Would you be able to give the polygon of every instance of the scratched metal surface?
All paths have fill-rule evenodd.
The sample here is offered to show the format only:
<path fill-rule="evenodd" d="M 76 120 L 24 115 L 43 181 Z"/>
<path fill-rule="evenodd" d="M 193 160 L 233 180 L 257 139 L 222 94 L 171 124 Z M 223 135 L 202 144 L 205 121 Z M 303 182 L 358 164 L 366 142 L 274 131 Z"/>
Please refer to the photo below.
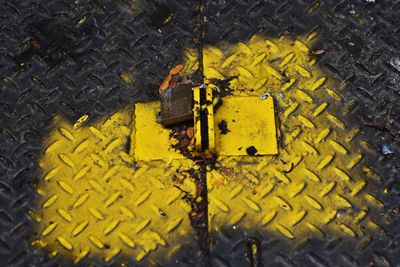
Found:
<path fill-rule="evenodd" d="M 157 87 L 170 67 L 182 61 L 184 47 L 194 47 L 196 3 L 168 3 L 166 8 L 154 1 L 109 1 L 71 2 L 61 1 L 13 2 L 3 0 L 0 6 L 1 77 L 0 120 L 0 226 L 0 262 L 5 266 L 40 266 L 71 265 L 71 262 L 60 257 L 48 258 L 45 252 L 31 247 L 28 239 L 33 233 L 33 220 L 26 214 L 37 199 L 33 187 L 38 172 L 37 159 L 41 152 L 45 134 L 50 131 L 50 119 L 59 112 L 73 122 L 83 114 L 90 114 L 90 121 L 111 113 L 126 105 L 139 101 L 156 99 Z M 251 266 L 249 243 L 258 242 L 261 249 L 259 266 L 396 266 L 399 262 L 399 200 L 400 189 L 397 174 L 399 170 L 398 143 L 400 127 L 399 86 L 400 72 L 399 33 L 400 1 L 297 1 L 205 1 L 205 25 L 204 43 L 214 45 L 235 43 L 248 40 L 255 33 L 269 37 L 276 37 L 283 33 L 295 37 L 309 32 L 318 25 L 321 29 L 321 37 L 316 47 L 326 50 L 317 63 L 325 68 L 335 79 L 348 81 L 349 86 L 344 95 L 346 101 L 355 100 L 357 104 L 351 115 L 343 119 L 347 124 L 361 126 L 361 136 L 375 147 L 364 159 L 383 177 L 375 187 L 388 188 L 387 194 L 376 194 L 384 204 L 382 211 L 374 216 L 382 219 L 383 235 L 376 235 L 364 250 L 359 249 L 359 239 L 329 237 L 331 238 L 313 239 L 306 243 L 287 241 L 283 238 L 259 233 L 257 229 L 249 230 L 227 228 L 211 233 L 210 260 L 212 266 Z M 171 260 L 171 265 L 178 260 L 190 266 L 203 263 L 197 243 Z M 102 259 L 87 258 L 80 265 L 106 265 Z M 384 145 L 393 145 L 394 155 L 381 155 Z M 122 261 L 118 259 L 107 264 L 111 266 Z M 167 24 L 162 24 L 172 14 L 172 18 Z"/>
<path fill-rule="evenodd" d="M 379 211 L 373 211 L 369 214 L 383 229 L 382 234 L 375 233 L 367 243 L 362 237 L 350 238 L 330 233 L 322 237 L 313 237 L 289 239 L 276 234 L 263 231 L 263 226 L 255 226 L 251 229 L 241 228 L 240 224 L 232 226 L 210 225 L 221 229 L 211 231 L 211 265 L 216 266 L 248 266 L 252 265 L 273 266 L 397 266 L 400 260 L 399 243 L 399 184 L 398 180 L 399 162 L 399 126 L 400 110 L 397 103 L 400 96 L 399 78 L 400 72 L 397 62 L 399 57 L 399 27 L 400 3 L 395 1 L 298 1 L 224 1 L 206 2 L 204 11 L 206 18 L 204 43 L 219 47 L 223 47 L 240 41 L 245 42 L 256 34 L 274 39 L 282 35 L 294 38 L 308 34 L 317 28 L 321 30 L 317 41 L 312 50 L 323 49 L 324 53 L 320 55 L 317 63 L 334 80 L 347 82 L 347 89 L 341 92 L 345 106 L 352 102 L 354 107 L 348 116 L 339 117 L 350 127 L 360 127 L 360 138 L 369 142 L 373 146 L 363 153 L 363 162 L 368 164 L 382 176 L 381 181 L 373 182 L 371 191 L 385 206 Z M 258 255 L 252 256 L 250 245 L 258 243 Z M 389 145 L 394 153 L 386 156 L 381 152 Z M 267 208 L 259 202 L 260 208 Z M 246 212 L 251 213 L 251 207 Z"/>
<path fill-rule="evenodd" d="M 57 114 L 63 115 L 72 123 L 85 114 L 89 115 L 89 123 L 136 102 L 156 99 L 158 87 L 171 66 L 183 62 L 183 49 L 193 47 L 196 7 L 192 2 L 178 4 L 147 1 L 1 1 L 0 8 L 0 55 L 1 96 L 0 135 L 0 189 L 0 223 L 1 227 L 0 244 L 0 261 L 2 266 L 37 266 L 72 265 L 71 260 L 58 256 L 50 258 L 47 251 L 33 248 L 30 243 L 35 231 L 35 222 L 27 214 L 28 210 L 35 206 L 39 198 L 33 186 L 40 176 L 37 161 L 42 152 L 46 136 L 51 130 L 50 120 Z M 173 264 L 191 265 L 201 263 L 201 252 L 194 241 L 185 247 L 183 252 L 179 252 L 166 262 L 162 259 L 156 261 L 158 265 Z M 133 263 L 133 259 L 119 257 L 107 263 L 101 258 L 87 257 L 77 265 L 113 265 L 126 262 Z"/>

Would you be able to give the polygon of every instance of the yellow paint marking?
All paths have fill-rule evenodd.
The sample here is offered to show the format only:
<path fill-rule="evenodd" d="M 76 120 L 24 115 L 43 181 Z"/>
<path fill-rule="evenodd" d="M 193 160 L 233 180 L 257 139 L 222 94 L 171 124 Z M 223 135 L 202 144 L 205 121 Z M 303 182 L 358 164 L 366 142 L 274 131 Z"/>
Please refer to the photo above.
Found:
<path fill-rule="evenodd" d="M 311 73 L 309 71 L 302 67 L 298 65 L 294 65 L 294 67 L 298 73 L 302 76 L 306 78 L 311 78 Z"/>
<path fill-rule="evenodd" d="M 43 208 L 45 208 L 49 207 L 58 199 L 58 195 L 54 195 L 50 197 L 43 203 Z"/>
<path fill-rule="evenodd" d="M 206 89 L 206 103 L 207 101 L 206 108 L 207 119 L 208 133 L 208 150 L 211 152 L 215 153 L 215 149 L 216 143 L 215 136 L 214 107 L 212 103 L 213 103 L 213 89 L 218 89 L 214 86 L 212 85 L 208 85 Z"/>
<path fill-rule="evenodd" d="M 37 216 L 39 236 L 33 243 L 49 249 L 49 253 L 70 256 L 76 264 L 89 255 L 98 256 L 108 261 L 121 253 L 134 258 L 142 258 L 143 248 L 153 248 L 146 253 L 151 257 L 159 254 L 155 251 L 164 250 L 164 254 L 171 249 L 181 245 L 183 240 L 188 240 L 193 236 L 188 215 L 190 207 L 181 197 L 181 192 L 173 186 L 172 176 L 178 168 L 188 169 L 191 163 L 187 160 L 171 160 L 169 165 L 163 161 L 157 161 L 152 164 L 136 163 L 135 168 L 133 158 L 126 149 L 128 140 L 135 142 L 135 132 L 130 130 L 134 112 L 132 108 L 127 108 L 91 125 L 88 121 L 78 127 L 60 118 L 56 118 L 57 127 L 49 135 L 45 145 L 47 148 L 39 162 L 44 174 L 36 189 L 41 195 L 41 213 Z M 189 178 L 180 186 L 186 191 L 194 193 L 195 187 Z M 149 138 L 159 138 L 158 133 L 142 133 Z M 169 132 L 167 132 L 168 147 L 173 144 L 168 138 Z M 146 111 L 156 112 L 154 108 Z M 166 247 L 167 242 L 170 247 Z"/>
<path fill-rule="evenodd" d="M 366 186 L 366 182 L 364 181 L 362 181 L 356 185 L 352 190 L 350 194 L 350 196 L 354 197 L 355 196 Z"/>
<path fill-rule="evenodd" d="M 329 104 L 325 102 L 323 103 L 316 108 L 312 115 L 314 116 L 312 117 L 317 117 L 319 115 L 327 108 L 328 105 Z"/>
<path fill-rule="evenodd" d="M 86 114 L 82 116 L 75 122 L 75 124 L 73 126 L 75 129 L 78 128 L 84 123 L 88 120 L 89 116 L 90 115 Z"/>
<path fill-rule="evenodd" d="M 98 220 L 103 220 L 104 218 L 104 217 L 100 211 L 98 209 L 94 208 L 89 208 L 89 212 Z"/>
<path fill-rule="evenodd" d="M 331 182 L 323 188 L 322 189 L 319 195 L 320 197 L 324 197 L 330 193 L 334 188 L 336 186 L 336 182 Z"/>
<path fill-rule="evenodd" d="M 234 53 L 233 55 L 229 57 L 222 63 L 221 67 L 223 68 L 227 67 L 235 60 L 236 56 Z"/>
<path fill-rule="evenodd" d="M 59 168 L 57 167 L 54 168 L 47 173 L 47 175 L 45 175 L 44 180 L 48 181 L 55 176 L 58 172 Z"/>
<path fill-rule="evenodd" d="M 96 237 L 92 235 L 89 235 L 88 238 L 92 243 L 95 246 L 100 249 L 103 249 L 104 247 L 104 245 L 102 241 Z"/>
<path fill-rule="evenodd" d="M 252 65 L 254 66 L 258 64 L 263 61 L 266 57 L 268 55 L 264 54 L 262 54 L 258 56 L 254 61 Z"/>
<path fill-rule="evenodd" d="M 306 44 L 299 40 L 296 40 L 294 43 L 294 45 L 298 47 L 301 51 L 306 53 L 310 52 L 310 50 L 307 46 Z"/>
<path fill-rule="evenodd" d="M 75 180 L 77 180 L 83 177 L 89 172 L 90 168 L 89 166 L 86 166 L 84 167 L 75 174 L 73 178 Z"/>
<path fill-rule="evenodd" d="M 121 221 L 118 219 L 117 219 L 113 221 L 108 225 L 107 226 L 104 230 L 104 235 L 108 235 L 109 234 L 119 225 Z"/>
<path fill-rule="evenodd" d="M 336 92 L 335 91 L 328 88 L 326 90 L 329 95 L 337 101 L 342 101 L 342 97 Z"/>
<path fill-rule="evenodd" d="M 284 57 L 279 65 L 280 69 L 281 68 L 285 67 L 294 57 L 296 55 L 292 52 L 293 53 L 290 53 Z"/>
<path fill-rule="evenodd" d="M 121 239 L 128 247 L 133 248 L 134 248 L 136 244 L 135 243 L 131 238 L 126 235 L 121 233 L 119 236 Z"/>
<path fill-rule="evenodd" d="M 318 135 L 316 139 L 316 143 L 318 144 L 319 143 L 325 139 L 330 134 L 331 130 L 330 128 L 325 128 L 325 129 L 321 131 Z"/>
<path fill-rule="evenodd" d="M 350 160 L 346 166 L 347 169 L 351 169 L 359 163 L 363 157 L 360 153 L 359 155 L 357 155 Z"/>
<path fill-rule="evenodd" d="M 323 208 L 319 202 L 315 199 L 312 197 L 307 195 L 306 198 L 307 202 L 314 208 L 318 210 L 321 210 Z"/>
<path fill-rule="evenodd" d="M 338 152 L 344 155 L 348 153 L 347 152 L 346 148 L 334 140 L 331 139 L 329 142 L 332 147 Z"/>
<path fill-rule="evenodd" d="M 282 87 L 282 91 L 285 91 L 292 87 L 292 86 L 296 81 L 297 80 L 292 78 L 288 83 L 285 83 Z"/>
<path fill-rule="evenodd" d="M 305 167 L 304 171 L 307 177 L 314 181 L 319 183 L 320 181 L 321 183 L 321 180 L 315 173 L 310 170 L 306 168 Z"/>
<path fill-rule="evenodd" d="M 61 208 L 57 209 L 57 211 L 63 219 L 65 219 L 67 222 L 71 222 L 73 218 L 72 218 L 71 214 L 67 211 Z"/>
<path fill-rule="evenodd" d="M 261 209 L 259 205 L 257 203 L 250 199 L 246 197 L 243 198 L 244 202 L 248 205 L 247 206 L 257 212 L 261 211 Z"/>
<path fill-rule="evenodd" d="M 358 225 L 365 217 L 366 219 L 367 213 L 366 211 L 360 211 L 356 217 L 355 216 L 355 221 Z"/>
<path fill-rule="evenodd" d="M 77 208 L 81 206 L 83 204 L 89 199 L 90 195 L 87 193 L 82 195 L 73 203 L 72 207 L 75 208 Z"/>
<path fill-rule="evenodd" d="M 49 234 L 56 228 L 58 224 L 57 223 L 53 223 L 51 224 L 43 230 L 41 234 L 43 238 L 44 237 L 47 236 Z"/>
<path fill-rule="evenodd" d="M 346 208 L 363 210 L 371 206 L 379 205 L 379 200 L 366 195 L 365 185 L 362 184 L 365 166 L 357 144 L 351 142 L 358 133 L 358 129 L 348 129 L 343 119 L 338 115 L 345 105 L 339 93 L 340 87 L 319 68 L 310 52 L 320 29 L 316 29 L 306 37 L 295 40 L 285 37 L 269 40 L 259 36 L 255 36 L 244 44 L 225 46 L 221 49 L 216 47 L 204 47 L 203 56 L 206 79 L 239 76 L 231 82 L 230 87 L 233 91 L 233 97 L 260 96 L 268 91 L 273 96 L 279 136 L 278 143 L 278 153 L 275 157 L 249 158 L 245 155 L 232 156 L 228 153 L 224 155 L 219 154 L 218 160 L 221 166 L 233 169 L 232 178 L 218 186 L 214 185 L 216 175 L 208 176 L 209 195 L 210 229 L 215 231 L 239 218 L 238 225 L 248 229 L 255 229 L 258 222 L 266 226 L 266 231 L 277 232 L 288 238 L 294 238 L 310 235 L 325 236 L 327 230 L 352 236 L 350 228 L 356 233 L 361 232 L 361 227 L 365 227 L 366 219 L 356 225 L 353 213 L 337 213 L 341 209 Z M 338 222 L 346 222 L 347 227 L 337 227 Z M 228 142 L 233 145 L 241 139 L 236 139 Z M 238 111 L 248 108 L 249 105 L 244 104 Z M 251 173 L 251 180 L 246 177 L 246 173 Z M 189 62 L 195 61 L 189 55 Z M 227 119 L 228 129 L 231 123 Z M 269 142 L 266 137 L 263 142 Z M 219 121 L 225 118 L 221 116 Z"/>
<path fill-rule="evenodd" d="M 75 140 L 75 139 L 71 132 L 66 129 L 62 127 L 61 127 L 58 129 L 61 134 L 67 139 L 71 141 Z"/>
<path fill-rule="evenodd" d="M 267 72 L 268 73 L 272 76 L 278 79 L 282 79 L 282 75 L 272 67 L 268 65 L 265 65 L 264 67 Z"/>
<path fill-rule="evenodd" d="M 294 237 L 293 233 L 287 228 L 284 226 L 280 224 L 277 224 L 276 227 L 279 232 L 286 237 L 290 239 L 293 239 Z"/>
<path fill-rule="evenodd" d="M 218 156 L 218 166 L 213 172 L 220 172 L 225 182 L 214 184 L 219 175 L 208 175 L 209 230 L 217 230 L 227 225 L 234 224 L 247 229 L 257 229 L 262 224 L 262 231 L 271 231 L 289 239 L 300 238 L 309 235 L 324 236 L 327 230 L 353 237 L 359 236 L 363 226 L 381 232 L 381 227 L 369 219 L 367 213 L 341 212 L 348 209 L 364 211 L 372 207 L 382 207 L 384 203 L 367 191 L 365 180 L 371 177 L 379 181 L 381 177 L 369 167 L 365 166 L 355 138 L 360 129 L 349 129 L 339 114 L 343 104 L 336 84 L 320 70 L 310 54 L 312 43 L 318 33 L 317 29 L 303 41 L 282 37 L 271 41 L 257 35 L 247 42 L 229 46 L 222 49 L 215 47 L 204 47 L 204 73 L 206 79 L 239 77 L 231 81 L 232 97 L 259 97 L 267 92 L 272 96 L 263 101 L 274 101 L 275 109 L 265 109 L 265 113 L 256 113 L 252 116 L 278 119 L 263 127 L 246 127 L 255 130 L 254 138 L 277 127 L 280 134 L 276 139 L 273 156 L 261 157 L 250 157 L 243 153 L 233 156 L 229 153 Z M 146 103 L 122 110 L 99 122 L 91 123 L 88 115 L 84 115 L 74 125 L 57 117 L 57 127 L 49 134 L 39 164 L 43 171 L 37 190 L 41 197 L 39 203 L 40 215 L 30 212 L 37 222 L 40 236 L 34 243 L 49 248 L 51 255 L 68 255 L 77 263 L 89 255 L 99 256 L 108 261 L 121 253 L 140 261 L 147 256 L 152 257 L 159 251 L 176 251 L 184 244 L 180 240 L 194 235 L 187 215 L 191 207 L 181 199 L 183 193 L 173 186 L 172 177 L 176 171 L 192 167 L 193 163 L 171 148 L 173 141 L 169 139 L 169 132 L 154 121 L 160 104 Z M 269 149 L 269 139 L 265 137 L 247 144 Z M 190 193 L 195 193 L 195 185 L 187 178 L 181 186 Z M 187 66 L 198 66 L 192 55 L 188 52 Z M 237 108 L 238 112 L 253 108 L 244 101 Z M 221 120 L 232 113 L 219 110 L 215 115 Z M 220 167 L 233 169 L 233 173 L 228 177 L 224 177 Z M 377 151 L 366 142 L 361 141 L 362 148 Z M 228 145 L 236 144 L 239 139 L 233 138 Z M 228 128 L 233 125 L 230 120 Z"/>
<path fill-rule="evenodd" d="M 59 155 L 60 160 L 66 165 L 72 168 L 75 168 L 75 165 L 73 161 L 67 154 L 61 153 Z"/>
<path fill-rule="evenodd" d="M 154 102 L 149 103 L 141 103 L 135 105 L 135 127 L 136 127 L 133 139 L 135 140 L 135 145 L 134 150 L 132 153 L 135 160 L 145 161 L 156 160 L 165 160 L 171 158 L 177 159 L 178 158 L 184 159 L 184 156 L 174 149 L 172 147 L 172 141 L 169 136 L 170 131 L 164 128 L 158 123 L 156 121 L 157 114 L 160 109 L 160 103 Z"/>
<path fill-rule="evenodd" d="M 62 181 L 58 182 L 58 183 L 63 190 L 69 194 L 73 194 L 74 192 L 74 191 L 71 186 L 70 186 L 66 183 Z"/>
<path fill-rule="evenodd" d="M 293 226 L 297 224 L 306 216 L 307 212 L 303 210 L 304 211 L 297 212 L 299 213 L 294 214 L 293 218 L 291 222 L 291 226 Z"/>
<path fill-rule="evenodd" d="M 85 140 L 83 141 L 75 147 L 74 152 L 75 153 L 79 153 L 85 150 L 90 144 L 89 140 Z"/>
<path fill-rule="evenodd" d="M 318 227 L 315 225 L 311 223 L 307 223 L 307 227 L 315 234 L 321 237 L 324 237 L 325 235 L 323 231 Z"/>
<path fill-rule="evenodd" d="M 247 155 L 246 149 L 251 146 L 254 146 L 258 154 L 277 154 L 273 99 L 270 97 L 264 100 L 257 97 L 225 97 L 223 100 L 223 105 L 219 108 L 215 114 L 215 125 L 219 125 L 223 120 L 227 125 L 228 133 L 224 134 L 217 130 L 216 133 L 216 150 L 219 155 Z"/>
<path fill-rule="evenodd" d="M 81 223 L 74 228 L 72 232 L 72 236 L 74 237 L 78 235 L 84 231 L 84 229 L 88 226 L 89 222 L 87 221 L 85 221 Z"/>
<path fill-rule="evenodd" d="M 277 213 L 276 211 L 268 211 L 270 212 L 266 212 L 265 216 L 262 220 L 261 224 L 264 225 L 268 224 L 269 223 L 276 217 Z"/>

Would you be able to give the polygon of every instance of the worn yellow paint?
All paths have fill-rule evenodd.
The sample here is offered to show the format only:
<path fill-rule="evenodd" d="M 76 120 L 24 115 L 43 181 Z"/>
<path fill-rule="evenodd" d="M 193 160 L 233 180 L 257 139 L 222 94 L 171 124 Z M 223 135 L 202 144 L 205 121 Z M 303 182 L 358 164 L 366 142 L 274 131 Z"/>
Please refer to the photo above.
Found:
<path fill-rule="evenodd" d="M 215 124 L 218 125 L 223 121 L 226 123 L 228 130 L 227 134 L 223 134 L 217 129 L 215 134 L 216 136 L 217 148 L 216 150 L 219 155 L 229 155 L 234 156 L 243 155 L 247 155 L 246 149 L 253 145 L 257 151 L 256 155 L 268 155 L 277 153 L 277 146 L 275 120 L 273 104 L 273 98 L 269 97 L 263 100 L 258 97 L 252 96 L 236 96 L 223 98 L 223 103 L 215 114 Z"/>
<path fill-rule="evenodd" d="M 214 116 L 213 95 L 213 87 L 211 86 L 207 86 L 206 91 L 206 112 L 207 116 L 208 136 L 208 150 L 211 152 L 215 152 L 216 141 L 215 138 L 215 121 Z"/>
<path fill-rule="evenodd" d="M 226 47 L 206 47 L 203 52 L 206 79 L 236 77 L 230 84 L 234 96 L 244 99 L 270 93 L 275 102 L 278 140 L 278 155 L 260 157 L 219 155 L 216 169 L 208 172 L 209 227 L 211 231 L 234 225 L 276 234 L 289 239 L 294 239 L 309 235 L 325 236 L 333 233 L 353 237 L 364 235 L 364 229 L 381 230 L 382 228 L 367 215 L 370 207 L 380 207 L 385 204 L 367 190 L 370 180 L 379 180 L 380 176 L 370 167 L 364 164 L 359 144 L 368 151 L 374 149 L 364 140 L 358 142 L 359 129 L 349 127 L 343 119 L 347 109 L 340 94 L 344 87 L 339 87 L 318 68 L 309 51 L 316 34 L 312 32 L 307 38 L 295 40 L 285 37 L 273 40 L 255 36 L 250 41 Z M 153 103 L 125 109 L 97 122 L 90 122 L 85 115 L 74 125 L 58 117 L 54 129 L 49 135 L 39 164 L 44 173 L 36 187 L 40 197 L 38 209 L 29 211 L 30 216 L 38 222 L 38 236 L 32 243 L 47 248 L 51 257 L 60 254 L 71 256 L 76 263 L 90 255 L 99 256 L 108 261 L 121 253 L 139 261 L 164 250 L 166 255 L 170 255 L 182 247 L 182 242 L 194 236 L 188 219 L 189 205 L 182 200 L 183 193 L 173 185 L 171 178 L 178 170 L 191 168 L 194 164 L 186 159 L 176 159 L 175 151 L 165 150 L 167 131 L 154 124 L 146 128 L 146 123 L 153 124 L 157 105 Z M 179 186 L 194 195 L 195 189 L 192 181 L 186 177 Z M 191 70 L 199 65 L 188 50 L 188 60 L 185 65 Z M 217 122 L 230 113 L 215 114 Z M 165 159 L 151 162 L 145 160 L 155 157 Z M 158 148 L 152 145 L 146 138 L 155 140 Z M 156 152 L 161 150 L 168 155 L 159 157 Z M 272 124 L 261 131 L 270 132 Z M 152 152 L 151 158 L 146 152 L 149 147 Z M 252 108 L 243 103 L 243 110 Z"/>
<path fill-rule="evenodd" d="M 270 39 L 255 35 L 249 42 L 217 47 L 205 47 L 203 53 L 205 78 L 209 80 L 214 79 L 223 79 L 238 76 L 229 83 L 234 96 L 260 96 L 267 92 L 274 98 L 279 139 L 278 154 L 273 156 L 258 157 L 219 155 L 217 169 L 208 174 L 209 218 L 209 229 L 218 231 L 224 227 L 236 226 L 274 233 L 288 239 L 301 238 L 308 235 L 326 235 L 330 233 L 353 237 L 366 235 L 363 229 L 373 229 L 372 225 L 378 225 L 368 215 L 368 210 L 384 204 L 379 200 L 366 192 L 369 181 L 380 179 L 365 170 L 371 168 L 363 164 L 363 153 L 360 153 L 360 144 L 357 138 L 358 128 L 349 127 L 342 118 L 346 116 L 346 106 L 341 95 L 345 87 L 339 85 L 332 80 L 316 65 L 316 61 L 309 51 L 318 32 L 312 32 L 305 38 L 293 39 L 286 37 Z M 229 145 L 234 145 L 242 140 L 229 140 Z M 248 105 L 244 103 L 241 109 L 248 109 Z M 359 211 L 363 212 L 363 216 L 359 216 Z"/>
<path fill-rule="evenodd" d="M 165 161 L 135 162 L 129 152 L 129 140 L 135 143 L 132 125 L 134 114 L 144 117 L 136 120 L 140 124 L 143 119 L 151 123 L 154 109 L 147 110 L 139 104 L 136 114 L 130 107 L 101 120 L 78 128 L 62 118 L 56 118 L 54 130 L 49 134 L 44 151 L 39 163 L 43 171 L 43 177 L 36 186 L 40 197 L 38 209 L 28 212 L 38 223 L 38 235 L 32 243 L 46 248 L 51 256 L 59 254 L 70 256 L 76 263 L 89 256 L 101 257 L 107 261 L 122 253 L 138 261 L 146 257 L 152 258 L 157 250 L 166 254 L 172 249 L 178 250 L 182 243 L 194 237 L 188 216 L 191 206 L 182 199 L 183 192 L 173 186 L 172 176 L 180 169 L 187 169 L 191 163 L 185 160 L 169 159 Z M 160 138 L 168 137 L 168 133 L 147 132 L 149 138 L 161 145 L 166 145 Z M 178 186 L 194 195 L 195 186 L 188 177 Z M 145 147 L 138 146 L 137 154 L 143 159 Z M 154 108 L 155 104 L 148 106 Z M 144 137 L 139 135 L 139 139 Z"/>
<path fill-rule="evenodd" d="M 147 161 L 163 159 L 165 160 L 174 159 L 185 159 L 185 157 L 171 146 L 170 130 L 166 129 L 160 124 L 155 121 L 160 108 L 160 102 L 150 102 L 148 103 L 139 103 L 135 105 L 135 123 L 131 126 L 135 131 L 133 139 L 134 141 L 132 149 L 135 160 Z"/>
<path fill-rule="evenodd" d="M 200 115 L 201 111 L 200 96 L 200 87 L 197 86 L 193 88 L 193 111 L 194 131 L 194 146 L 196 151 L 201 151 L 202 147 L 201 134 L 201 120 Z"/>

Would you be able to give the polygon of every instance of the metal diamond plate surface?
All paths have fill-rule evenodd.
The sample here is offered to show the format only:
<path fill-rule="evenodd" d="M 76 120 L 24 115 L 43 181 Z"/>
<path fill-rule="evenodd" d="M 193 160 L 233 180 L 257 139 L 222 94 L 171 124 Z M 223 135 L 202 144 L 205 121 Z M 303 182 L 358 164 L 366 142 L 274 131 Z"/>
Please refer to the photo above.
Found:
<path fill-rule="evenodd" d="M 151 174 L 151 165 L 147 171 L 138 165 L 132 166 L 132 159 L 128 157 L 130 118 L 120 113 L 126 107 L 138 101 L 156 100 L 159 85 L 170 67 L 183 61 L 183 50 L 194 47 L 196 10 L 195 3 L 178 4 L 147 1 L 54 1 L 50 2 L 24 1 L 20 2 L 2 1 L 0 7 L 1 35 L 1 99 L 0 132 L 1 214 L 0 259 L 2 266 L 107 265 L 111 266 L 128 264 L 157 265 L 201 265 L 203 257 L 195 238 L 188 214 L 191 206 L 182 198 L 183 193 L 173 186 L 171 177 L 159 180 L 155 174 L 136 185 L 133 170 Z M 174 245 L 167 232 L 177 237 L 180 243 Z M 184 228 L 181 238 L 171 233 Z M 62 119 L 62 126 L 52 123 L 56 117 Z M 171 189 L 167 195 L 162 194 L 163 188 Z M 135 212 L 135 207 L 142 209 L 147 212 Z M 115 127 L 114 132 L 103 131 Z M 74 125 L 80 117 L 80 125 Z M 121 121 L 112 121 L 116 116 Z M 151 188 L 160 188 L 158 193 Z M 116 124 L 106 126 L 105 122 Z M 125 223 L 133 228 L 125 228 Z"/>
<path fill-rule="evenodd" d="M 278 157 L 268 159 L 224 158 L 216 173 L 211 173 L 208 180 L 210 205 L 209 212 L 212 266 L 395 266 L 399 263 L 398 238 L 398 155 L 382 153 L 388 146 L 397 147 L 399 110 L 395 99 L 399 98 L 398 80 L 399 72 L 391 63 L 398 55 L 398 27 L 399 5 L 389 1 L 330 2 L 326 1 L 281 1 L 255 2 L 230 1 L 206 3 L 205 43 L 211 44 L 205 51 L 205 76 L 227 78 L 238 76 L 230 84 L 236 91 L 250 93 L 255 91 L 260 93 L 269 92 L 278 99 L 277 110 L 278 126 L 281 133 Z M 264 35 L 258 47 L 256 39 Z"/>
<path fill-rule="evenodd" d="M 50 256 L 61 255 L 71 256 L 75 264 L 88 256 L 100 257 L 109 262 L 120 253 L 127 257 L 133 257 L 138 263 L 155 251 L 166 250 L 171 253 L 182 249 L 194 234 L 189 219 L 190 204 L 183 200 L 184 193 L 173 185 L 173 180 L 164 178 L 173 176 L 180 168 L 187 169 L 189 164 L 172 161 L 167 164 L 163 162 L 136 162 L 128 153 L 130 136 L 134 109 L 130 108 L 111 115 L 106 120 L 87 127 L 81 127 L 64 122 L 56 122 L 54 133 L 50 133 L 43 155 L 39 160 L 39 164 L 45 174 L 42 180 L 36 186 L 41 199 L 39 208 L 28 212 L 41 225 L 38 236 L 33 240 L 33 244 L 41 246 L 49 250 Z M 193 189 L 194 184 L 187 180 L 180 186 L 190 193 Z"/>
<path fill-rule="evenodd" d="M 129 0 L 107 1 L 2 1 L 0 5 L 0 258 L 1 266 L 384 266 L 398 266 L 400 261 L 399 181 L 400 99 L 400 71 L 399 36 L 400 2 L 387 0 L 323 1 L 294 0 L 178 1 Z M 155 145 L 148 154 L 145 142 L 135 148 L 136 139 L 158 136 L 146 122 L 152 115 L 144 109 L 135 111 L 135 102 L 159 101 L 158 88 L 170 69 L 177 64 L 185 64 L 185 69 L 198 84 L 205 78 L 228 95 L 268 97 L 274 104 L 278 154 L 265 156 L 218 155 L 214 158 L 188 160 L 172 149 L 161 155 Z M 215 124 L 213 130 L 227 138 L 232 121 L 223 125 Z M 172 140 L 159 138 L 163 147 Z M 135 124 L 143 126 L 138 136 Z M 135 159 L 135 149 L 139 152 L 141 159 Z M 169 131 L 161 131 L 166 138 Z"/>

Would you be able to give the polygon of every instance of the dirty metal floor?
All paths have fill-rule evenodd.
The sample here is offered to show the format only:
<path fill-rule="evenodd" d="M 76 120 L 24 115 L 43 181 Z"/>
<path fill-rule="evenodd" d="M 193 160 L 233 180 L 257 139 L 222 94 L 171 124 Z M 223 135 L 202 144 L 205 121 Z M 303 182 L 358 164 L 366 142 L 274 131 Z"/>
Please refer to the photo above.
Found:
<path fill-rule="evenodd" d="M 400 2 L 387 0 L 327 1 L 189 1 L 175 2 L 122 0 L 116 1 L 2 1 L 0 7 L 1 76 L 0 121 L 0 261 L 2 266 L 149 266 L 398 266 L 400 262 L 400 185 L 399 180 L 400 100 Z M 234 175 L 253 173 L 251 183 L 240 183 L 234 179 L 227 187 L 221 186 L 214 175 L 197 177 L 207 189 L 200 205 L 184 205 L 172 196 L 180 194 L 170 176 L 155 179 L 150 183 L 130 183 L 123 176 L 117 186 L 128 193 L 139 187 L 143 195 L 122 198 L 119 192 L 104 192 L 106 208 L 111 210 L 115 201 L 136 205 L 134 215 L 122 208 L 123 216 L 141 218 L 134 233 L 115 233 L 126 225 L 114 217 L 103 226 L 96 228 L 108 214 L 98 211 L 96 203 L 84 204 L 86 195 L 75 195 L 81 181 L 86 178 L 83 170 L 74 174 L 74 181 L 59 181 L 60 197 L 37 190 L 37 186 L 57 176 L 54 168 L 47 166 L 46 153 L 50 153 L 48 135 L 60 142 L 62 148 L 86 151 L 100 147 L 106 152 L 114 148 L 112 128 L 122 134 L 119 138 L 128 142 L 127 131 L 131 122 L 125 110 L 137 102 L 158 100 L 157 89 L 170 68 L 179 63 L 199 63 L 199 77 L 226 79 L 239 75 L 234 90 L 255 89 L 264 84 L 269 86 L 274 97 L 281 149 L 288 137 L 292 140 L 275 163 L 257 162 L 255 167 L 232 168 L 232 159 L 221 159 L 220 164 L 234 170 Z M 177 206 L 156 210 L 161 217 L 173 214 L 166 224 L 141 225 L 162 199 L 163 189 Z M 264 58 L 270 59 L 264 73 L 293 85 L 285 87 L 277 83 L 262 80 L 263 72 L 256 68 Z M 56 223 L 41 213 L 54 203 L 65 203 L 74 198 L 72 206 L 58 207 Z M 91 221 L 74 220 L 74 209 L 86 206 Z M 287 67 L 288 78 L 273 70 L 293 63 L 293 72 L 301 78 L 291 80 L 291 69 Z M 79 159 L 60 153 L 59 160 L 73 169 Z M 72 125 L 85 114 L 82 131 L 75 131 Z M 102 184 L 89 177 L 90 187 L 102 192 Z M 94 236 L 99 228 L 111 242 L 106 243 Z M 100 137 L 92 148 L 81 145 L 94 136 Z M 41 245 L 57 233 L 56 247 Z M 108 171 L 95 173 L 107 178 L 115 175 L 100 163 Z M 55 131 L 54 118 L 66 118 Z M 120 159 L 111 161 L 116 165 L 125 160 L 123 151 L 119 151 Z M 129 177 L 133 169 L 118 169 Z M 122 252 L 114 247 L 114 242 L 124 247 Z M 157 240 L 157 245 L 143 240 L 139 238 Z M 103 154 L 89 153 L 105 158 L 113 153 Z M 309 50 L 305 43 L 313 38 Z M 314 70 L 318 75 L 312 81 Z"/>

